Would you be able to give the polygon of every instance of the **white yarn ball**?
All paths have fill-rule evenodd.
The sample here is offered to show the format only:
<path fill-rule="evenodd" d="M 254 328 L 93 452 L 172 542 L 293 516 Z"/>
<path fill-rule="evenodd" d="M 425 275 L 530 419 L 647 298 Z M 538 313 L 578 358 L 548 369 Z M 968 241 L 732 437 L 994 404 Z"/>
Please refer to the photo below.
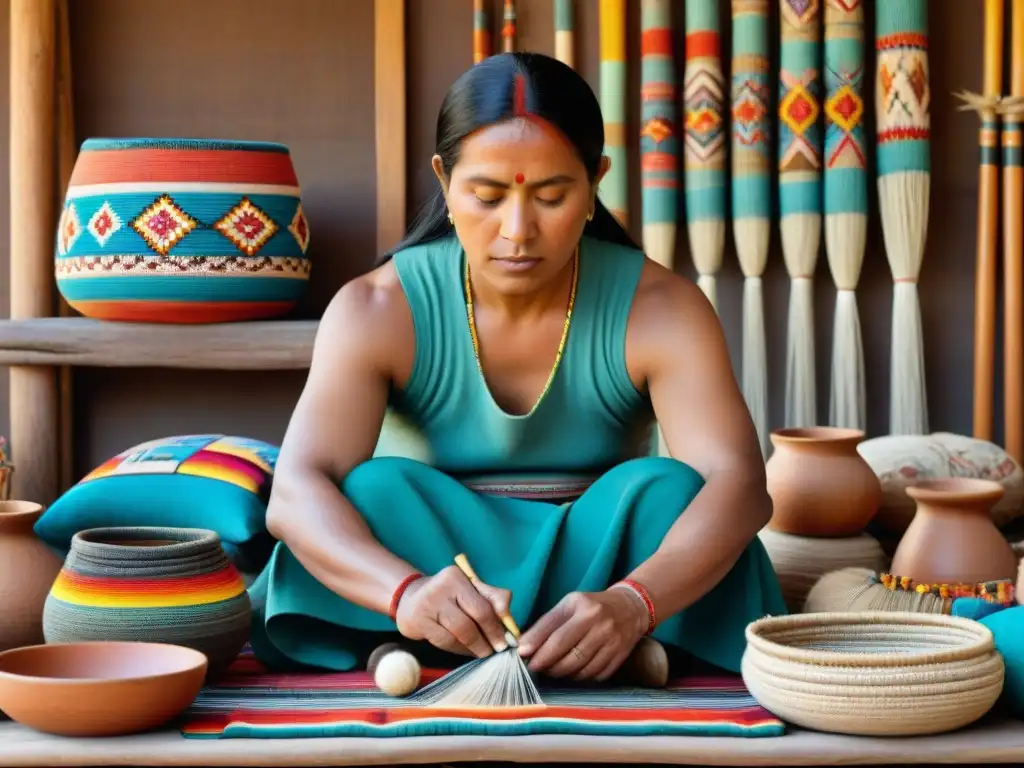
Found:
<path fill-rule="evenodd" d="M 421 677 L 421 667 L 418 661 L 411 653 L 401 650 L 397 650 L 386 654 L 377 664 L 374 676 L 375 684 L 385 693 L 391 696 L 398 697 L 406 696 L 415 691 L 419 686 Z"/>

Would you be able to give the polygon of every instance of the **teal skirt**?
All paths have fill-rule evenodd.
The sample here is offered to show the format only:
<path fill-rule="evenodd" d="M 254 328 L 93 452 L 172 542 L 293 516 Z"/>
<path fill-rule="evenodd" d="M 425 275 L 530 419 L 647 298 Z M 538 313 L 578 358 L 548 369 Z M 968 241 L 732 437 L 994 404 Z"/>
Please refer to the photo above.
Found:
<path fill-rule="evenodd" d="M 453 564 L 455 555 L 463 551 L 483 581 L 512 592 L 511 613 L 524 630 L 570 591 L 601 591 L 651 557 L 672 525 L 704 485 L 702 477 L 688 465 L 664 456 L 628 460 L 598 477 L 574 502 L 558 503 L 479 492 L 429 465 L 405 458 L 376 457 L 354 468 L 341 485 L 343 494 L 359 510 L 382 545 L 428 575 Z M 266 567 L 250 588 L 255 611 L 252 644 L 255 655 L 270 666 L 280 668 L 313 667 L 337 672 L 361 668 L 376 645 L 397 639 L 394 620 L 340 598 L 310 575 L 282 542 L 277 545 Z M 787 613 L 775 572 L 760 541 L 755 537 L 728 574 L 706 595 L 677 615 L 661 617 L 653 636 L 670 649 L 738 674 L 748 623 L 763 616 Z"/>

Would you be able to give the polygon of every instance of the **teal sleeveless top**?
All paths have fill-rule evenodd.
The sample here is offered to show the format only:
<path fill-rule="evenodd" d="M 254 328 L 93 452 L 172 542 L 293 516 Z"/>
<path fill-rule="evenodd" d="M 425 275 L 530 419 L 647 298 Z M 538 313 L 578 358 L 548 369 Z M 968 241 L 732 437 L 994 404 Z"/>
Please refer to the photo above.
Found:
<path fill-rule="evenodd" d="M 518 474 L 597 474 L 626 459 L 649 453 L 653 416 L 649 399 L 633 385 L 626 368 L 625 345 L 628 318 L 646 256 L 638 250 L 589 238 L 581 240 L 577 297 L 563 358 L 547 393 L 529 415 L 508 414 L 495 402 L 477 364 L 468 324 L 463 278 L 465 255 L 458 238 L 452 236 L 397 252 L 392 260 L 410 308 L 415 332 L 415 358 L 407 385 L 390 393 L 388 411 L 375 454 L 413 457 L 455 476 Z"/>

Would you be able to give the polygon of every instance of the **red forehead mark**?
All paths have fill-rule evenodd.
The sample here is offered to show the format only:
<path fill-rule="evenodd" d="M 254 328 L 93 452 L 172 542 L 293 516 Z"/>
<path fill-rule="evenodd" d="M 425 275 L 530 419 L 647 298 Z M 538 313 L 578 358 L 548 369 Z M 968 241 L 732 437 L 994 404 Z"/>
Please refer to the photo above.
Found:
<path fill-rule="evenodd" d="M 517 173 L 514 178 L 515 178 L 515 182 L 518 184 L 523 184 L 525 180 L 525 177 L 523 173 Z"/>

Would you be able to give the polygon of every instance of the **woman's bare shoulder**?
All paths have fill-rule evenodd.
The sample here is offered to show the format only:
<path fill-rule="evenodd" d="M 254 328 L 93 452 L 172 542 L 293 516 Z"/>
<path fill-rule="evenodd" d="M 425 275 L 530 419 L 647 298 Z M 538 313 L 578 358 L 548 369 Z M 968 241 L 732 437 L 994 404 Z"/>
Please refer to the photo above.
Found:
<path fill-rule="evenodd" d="M 375 362 L 399 377 L 403 370 L 411 369 L 414 339 L 412 315 L 396 270 L 390 261 L 347 282 L 335 293 L 320 320 L 316 343 L 316 347 L 328 347 L 339 352 L 357 353 L 362 362 Z"/>

